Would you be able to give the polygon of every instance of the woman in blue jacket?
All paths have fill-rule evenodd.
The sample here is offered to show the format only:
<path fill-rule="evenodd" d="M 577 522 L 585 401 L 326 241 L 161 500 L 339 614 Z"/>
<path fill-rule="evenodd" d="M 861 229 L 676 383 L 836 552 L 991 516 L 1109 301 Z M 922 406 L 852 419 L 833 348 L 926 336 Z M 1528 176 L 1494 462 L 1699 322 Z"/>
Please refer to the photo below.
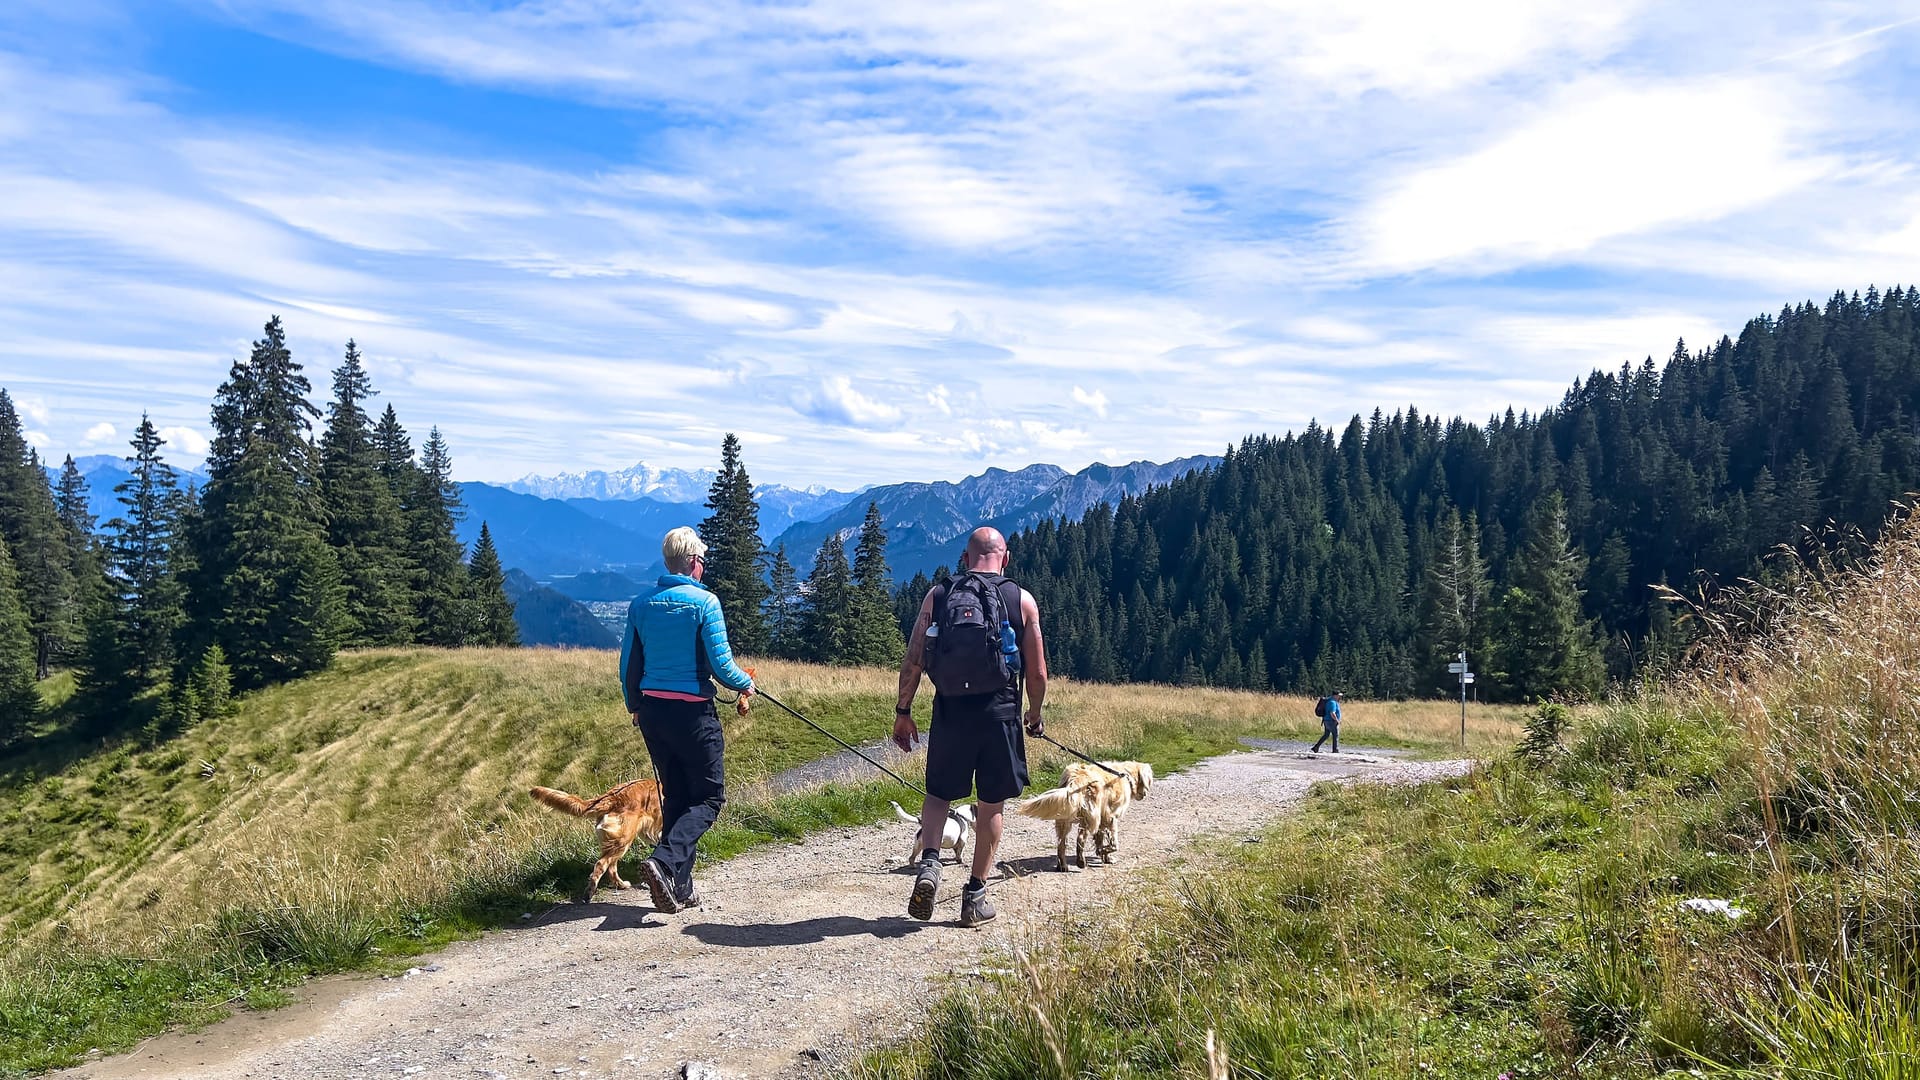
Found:
<path fill-rule="evenodd" d="M 747 696 L 753 693 L 752 679 L 733 659 L 720 602 L 702 583 L 707 546 L 692 528 L 680 527 L 666 534 L 661 550 L 669 573 L 631 603 L 619 667 L 626 707 L 646 743 L 661 790 L 662 837 L 640 871 L 656 910 L 669 914 L 700 903 L 691 878 L 697 841 L 714 823 L 725 802 L 722 729 L 713 704 L 714 682 Z"/>

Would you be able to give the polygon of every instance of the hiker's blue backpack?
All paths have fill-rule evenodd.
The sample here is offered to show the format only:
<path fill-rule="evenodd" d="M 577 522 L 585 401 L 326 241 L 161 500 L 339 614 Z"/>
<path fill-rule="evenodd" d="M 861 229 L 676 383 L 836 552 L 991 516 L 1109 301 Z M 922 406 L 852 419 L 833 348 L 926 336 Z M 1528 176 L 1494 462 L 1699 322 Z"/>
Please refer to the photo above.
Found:
<path fill-rule="evenodd" d="M 1021 671 L 1017 645 L 1008 649 L 1007 644 L 1018 640 L 1017 628 L 1020 618 L 1018 586 L 1004 577 L 968 571 L 954 578 L 935 597 L 926 649 L 926 668 L 938 694 L 966 696 L 998 692 L 1014 682 Z"/>

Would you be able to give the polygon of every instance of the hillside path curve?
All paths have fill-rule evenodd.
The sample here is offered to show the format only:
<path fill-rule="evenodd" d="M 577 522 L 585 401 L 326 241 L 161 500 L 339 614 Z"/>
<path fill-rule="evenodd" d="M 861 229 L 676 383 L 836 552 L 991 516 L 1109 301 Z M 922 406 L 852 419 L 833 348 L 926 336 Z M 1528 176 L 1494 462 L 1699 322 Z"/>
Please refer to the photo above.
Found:
<path fill-rule="evenodd" d="M 699 874 L 705 907 L 668 917 L 652 912 L 644 890 L 602 891 L 593 903 L 556 906 L 520 924 L 418 959 L 417 975 L 328 979 L 305 988 L 298 1003 L 274 1012 L 242 1014 L 199 1033 L 170 1033 L 129 1052 L 54 1075 L 104 1080 L 128 1078 L 557 1077 L 679 1077 L 686 1061 L 706 1063 L 726 1077 L 810 1077 L 824 1074 L 861 1048 L 909 1030 L 941 982 L 1003 964 L 1012 946 L 1050 939 L 1058 923 L 1085 918 L 1206 834 L 1243 835 L 1287 810 L 1318 780 L 1417 783 L 1462 774 L 1472 763 L 1395 761 L 1362 753 L 1320 757 L 1276 749 L 1224 755 L 1160 780 L 1123 821 L 1119 862 L 1064 874 L 1054 871 L 1052 824 L 1009 814 L 1000 879 L 992 887 L 1000 918 L 977 931 L 957 926 L 958 893 L 966 872 L 949 864 L 933 923 L 907 918 L 909 826 L 901 822 L 824 832 L 799 843 L 751 852 Z"/>

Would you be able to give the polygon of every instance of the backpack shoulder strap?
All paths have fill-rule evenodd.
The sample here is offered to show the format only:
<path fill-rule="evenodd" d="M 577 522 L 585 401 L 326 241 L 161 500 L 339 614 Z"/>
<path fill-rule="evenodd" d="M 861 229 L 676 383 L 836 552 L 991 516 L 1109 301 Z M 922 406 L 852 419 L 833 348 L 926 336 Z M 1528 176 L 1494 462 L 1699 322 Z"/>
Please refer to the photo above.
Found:
<path fill-rule="evenodd" d="M 1016 641 L 1024 637 L 1024 616 L 1021 587 L 1014 581 L 1003 577 L 998 587 L 1001 601 L 1009 622 L 1016 634 Z"/>

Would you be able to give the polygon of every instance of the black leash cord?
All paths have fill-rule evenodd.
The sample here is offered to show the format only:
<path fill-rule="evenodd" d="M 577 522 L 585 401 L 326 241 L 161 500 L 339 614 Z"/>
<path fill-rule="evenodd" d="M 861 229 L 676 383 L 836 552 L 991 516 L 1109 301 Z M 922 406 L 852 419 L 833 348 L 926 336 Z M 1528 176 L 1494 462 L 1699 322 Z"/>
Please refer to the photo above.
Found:
<path fill-rule="evenodd" d="M 1079 751 L 1065 745 L 1045 734 L 1038 734 L 1037 737 L 1065 751 L 1118 777 L 1125 779 L 1131 779 L 1124 773 Z"/>
<path fill-rule="evenodd" d="M 921 796 L 924 801 L 932 798 L 925 790 L 902 777 L 852 745 L 813 721 L 764 690 L 756 687 L 755 693 L 818 731 L 910 790 Z M 948 816 L 965 824 L 965 819 L 949 807 Z"/>

